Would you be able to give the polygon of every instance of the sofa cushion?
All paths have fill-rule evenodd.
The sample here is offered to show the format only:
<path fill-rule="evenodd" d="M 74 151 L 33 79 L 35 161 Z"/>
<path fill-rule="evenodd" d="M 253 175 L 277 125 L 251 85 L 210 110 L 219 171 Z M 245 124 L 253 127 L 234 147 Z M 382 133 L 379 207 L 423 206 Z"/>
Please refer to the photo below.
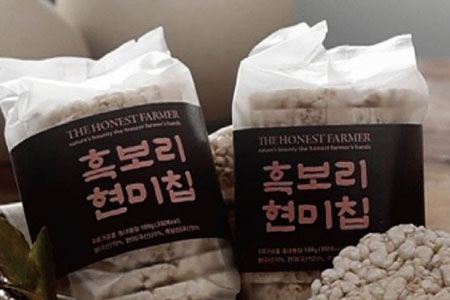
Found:
<path fill-rule="evenodd" d="M 89 56 L 88 48 L 81 34 L 62 18 L 60 17 L 51 4 L 43 0 L 36 0 L 32 1 L 26 0 L 0 0 L 0 57 L 30 58 L 34 59 L 65 55 L 74 56 Z M 8 160 L 8 156 L 3 137 L 3 116 L 0 116 L 0 164 Z"/>

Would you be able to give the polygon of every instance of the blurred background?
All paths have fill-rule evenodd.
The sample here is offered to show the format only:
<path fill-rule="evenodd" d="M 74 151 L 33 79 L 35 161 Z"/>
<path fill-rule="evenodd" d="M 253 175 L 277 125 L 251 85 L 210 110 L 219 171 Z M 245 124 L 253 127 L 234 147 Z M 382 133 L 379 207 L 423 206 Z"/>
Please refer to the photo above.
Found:
<path fill-rule="evenodd" d="M 326 19 L 329 25 L 329 33 L 325 45 L 331 47 L 344 44 L 362 45 L 375 43 L 401 33 L 412 33 L 417 50 L 420 67 L 429 84 L 430 90 L 429 112 L 424 125 L 428 222 L 430 226 L 450 228 L 443 206 L 450 208 L 450 133 L 450 32 L 447 27 L 450 14 L 450 2 L 446 0 L 382 0 L 372 1 L 350 0 L 129 0 L 56 0 L 56 4 L 49 0 L 0 0 L 0 57 L 41 58 L 64 55 L 85 56 L 98 58 L 127 40 L 138 37 L 158 25 L 164 25 L 169 46 L 174 54 L 190 67 L 193 72 L 209 131 L 231 123 L 231 102 L 238 64 L 258 41 L 278 28 L 300 22 L 314 23 Z M 0 135 L 0 203 L 10 202 L 18 199 L 2 135 Z M 2 122 L 0 118 L 0 131 L 3 131 Z"/>
<path fill-rule="evenodd" d="M 406 33 L 412 33 L 418 56 L 423 58 L 436 57 L 450 57 L 450 31 L 448 30 L 450 13 L 450 0 L 434 0 L 430 1 L 416 0 L 381 0 L 373 1 L 341 0 L 337 1 L 329 0 L 297 0 L 295 4 L 296 13 L 295 17 L 296 21 L 305 21 L 309 23 L 315 23 L 326 18 L 329 24 L 329 32 L 325 45 L 331 47 L 346 44 L 356 45 L 361 44 L 372 44 L 386 39 L 394 35 Z"/>

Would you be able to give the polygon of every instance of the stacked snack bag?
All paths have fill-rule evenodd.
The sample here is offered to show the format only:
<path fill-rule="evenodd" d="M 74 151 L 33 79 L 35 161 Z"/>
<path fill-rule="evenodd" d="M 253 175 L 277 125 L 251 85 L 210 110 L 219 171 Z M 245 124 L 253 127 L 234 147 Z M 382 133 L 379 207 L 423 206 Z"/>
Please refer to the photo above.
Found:
<path fill-rule="evenodd" d="M 354 244 L 365 234 L 371 231 L 384 231 L 394 225 L 402 223 L 424 224 L 422 135 L 421 124 L 426 111 L 427 85 L 417 69 L 414 50 L 409 35 L 399 36 L 373 46 L 360 47 L 342 46 L 327 51 L 322 44 L 327 32 L 326 22 L 310 27 L 304 23 L 277 31 L 259 43 L 241 63 L 233 103 L 233 117 L 235 166 L 235 198 L 237 209 L 237 229 L 238 260 L 241 269 L 244 299 L 309 299 L 310 285 L 323 269 L 331 265 L 332 259 L 344 246 Z"/>
<path fill-rule="evenodd" d="M 57 58 L 41 61 L 25 61 L 13 59 L 0 60 L 0 104 L 6 119 L 6 139 L 10 151 L 28 225 L 33 240 L 44 225 L 48 229 L 54 250 L 58 277 L 68 275 L 73 296 L 82 300 L 111 299 L 234 299 L 240 288 L 239 276 L 234 266 L 222 197 L 216 177 L 206 130 L 193 81 L 189 69 L 171 55 L 165 43 L 162 28 L 158 28 L 136 41 L 129 42 L 97 61 L 83 58 Z"/>

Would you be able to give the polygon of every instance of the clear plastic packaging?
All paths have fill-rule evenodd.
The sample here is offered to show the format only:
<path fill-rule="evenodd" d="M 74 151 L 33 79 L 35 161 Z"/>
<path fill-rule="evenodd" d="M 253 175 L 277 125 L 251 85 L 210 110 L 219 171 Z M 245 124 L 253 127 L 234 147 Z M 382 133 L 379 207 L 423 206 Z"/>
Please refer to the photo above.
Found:
<path fill-rule="evenodd" d="M 322 22 L 310 28 L 304 23 L 277 31 L 254 48 L 248 57 L 241 61 L 233 103 L 233 126 L 235 130 L 246 128 L 309 125 L 396 123 L 421 123 L 426 112 L 428 91 L 425 81 L 417 68 L 415 54 L 410 35 L 398 36 L 372 46 L 342 46 L 326 51 L 322 44 L 327 32 L 326 22 Z"/>
<path fill-rule="evenodd" d="M 4 59 L 0 61 L 0 105 L 6 118 L 5 137 L 10 151 L 24 140 L 52 127 L 85 117 L 101 113 L 148 103 L 174 101 L 199 105 L 192 77 L 188 68 L 172 56 L 166 46 L 162 28 L 158 28 L 146 34 L 137 41 L 130 41 L 97 61 L 83 58 L 57 58 L 41 61 L 24 61 L 12 59 Z M 130 251 L 91 265 L 68 275 L 70 282 L 72 295 L 77 299 L 89 300 L 106 299 L 150 299 L 154 300 L 211 299 L 234 299 L 240 288 L 239 276 L 234 266 L 232 252 L 228 241 L 217 238 L 205 238 L 178 241 Z"/>
<path fill-rule="evenodd" d="M 249 56 L 242 61 L 240 65 L 233 103 L 233 128 L 235 132 L 243 129 L 319 125 L 378 124 L 411 123 L 420 124 L 425 116 L 427 104 L 427 85 L 417 68 L 415 54 L 410 35 L 398 36 L 372 46 L 342 46 L 327 51 L 322 44 L 327 32 L 327 22 L 321 22 L 311 28 L 304 23 L 277 31 L 265 39 L 252 50 Z M 243 299 L 248 300 L 282 299 L 287 300 L 307 300 L 310 296 L 310 283 L 320 275 L 320 270 L 312 271 L 293 272 L 241 273 Z"/>

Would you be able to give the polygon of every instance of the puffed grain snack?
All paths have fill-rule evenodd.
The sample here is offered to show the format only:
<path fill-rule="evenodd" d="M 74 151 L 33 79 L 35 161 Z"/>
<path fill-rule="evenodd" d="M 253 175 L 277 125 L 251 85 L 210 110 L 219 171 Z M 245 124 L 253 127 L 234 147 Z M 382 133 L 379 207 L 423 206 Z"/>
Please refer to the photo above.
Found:
<path fill-rule="evenodd" d="M 389 124 L 415 121 L 417 110 L 421 111 L 421 96 L 409 90 L 404 89 L 368 90 L 326 88 L 322 89 L 310 90 L 300 89 L 280 90 L 272 92 L 250 94 L 250 122 L 248 126 L 253 128 L 264 127 L 319 125 L 364 124 Z"/>
<path fill-rule="evenodd" d="M 232 126 L 226 126 L 209 135 L 209 139 L 215 164 L 216 171 L 226 205 L 234 202 L 234 163 L 233 140 Z"/>
<path fill-rule="evenodd" d="M 403 299 L 408 300 L 439 300 L 450 299 L 450 234 L 443 231 L 435 231 L 422 227 L 417 227 L 410 224 L 393 227 L 384 234 L 372 233 L 363 237 L 357 246 L 350 246 L 343 249 L 333 261 L 333 268 L 323 271 L 320 278 L 312 284 L 312 300 L 376 300 L 380 299 L 391 300 Z"/>

